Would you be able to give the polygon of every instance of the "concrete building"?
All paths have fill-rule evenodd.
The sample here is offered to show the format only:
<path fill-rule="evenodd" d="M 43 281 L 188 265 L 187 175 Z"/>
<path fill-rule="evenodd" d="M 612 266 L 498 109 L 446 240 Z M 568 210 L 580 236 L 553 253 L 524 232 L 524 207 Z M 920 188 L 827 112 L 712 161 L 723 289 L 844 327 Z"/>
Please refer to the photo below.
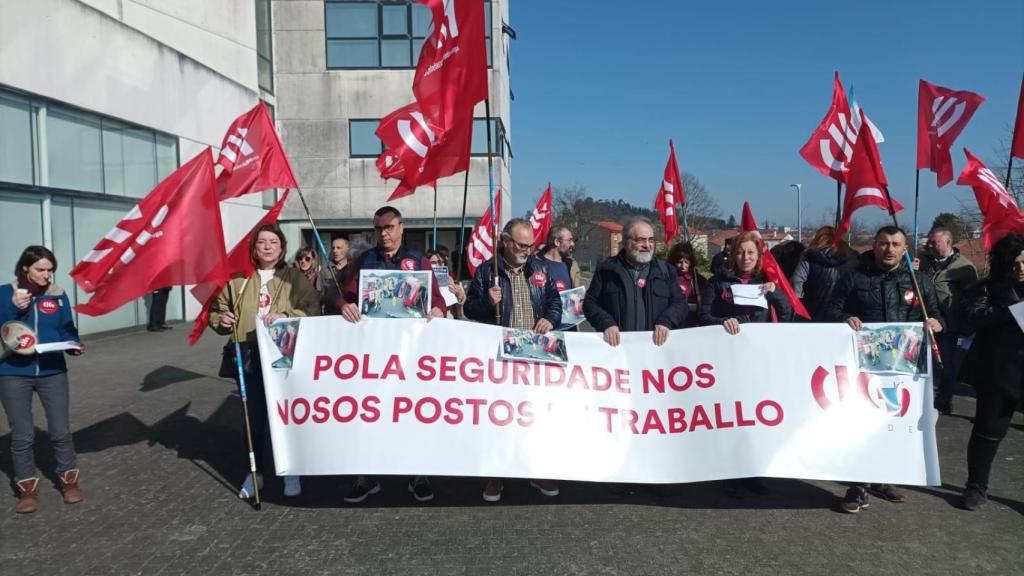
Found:
<path fill-rule="evenodd" d="M 273 70 L 276 118 L 284 145 L 325 245 L 335 236 L 372 242 L 372 215 L 377 208 L 389 203 L 403 212 L 407 246 L 421 250 L 431 247 L 435 196 L 432 188 L 422 187 L 413 195 L 390 203 L 386 200 L 398 182 L 384 182 L 374 164 L 383 147 L 374 134 L 379 119 L 414 100 L 411 88 L 419 51 L 432 19 L 426 6 L 409 0 L 368 1 L 292 0 L 273 2 Z M 504 195 L 503 206 L 511 207 L 510 144 L 511 137 L 508 56 L 509 38 L 502 23 L 508 23 L 508 0 L 484 1 L 490 69 L 490 100 L 495 147 L 494 168 L 495 185 Z M 489 204 L 484 104 L 476 109 L 466 215 L 466 238 Z M 464 173 L 439 181 L 437 195 L 438 243 L 456 249 L 463 197 Z M 290 196 L 280 219 L 292 246 L 312 242 L 309 223 L 297 195 Z"/>
<path fill-rule="evenodd" d="M 87 301 L 88 296 L 75 288 L 67 273 L 157 182 L 208 145 L 219 146 L 229 123 L 261 98 L 275 106 L 270 59 L 270 0 L 0 0 L 0 247 L 0 281 L 9 281 L 22 247 L 40 243 L 53 249 L 59 264 L 56 282 L 68 290 L 72 303 Z M 273 202 L 273 193 L 232 200 L 222 208 L 227 240 L 233 244 L 262 215 L 264 203 Z M 148 316 L 145 299 L 101 317 L 78 316 L 79 328 L 86 333 L 144 324 Z M 194 315 L 196 303 L 180 288 L 173 290 L 168 309 L 169 320 Z"/>

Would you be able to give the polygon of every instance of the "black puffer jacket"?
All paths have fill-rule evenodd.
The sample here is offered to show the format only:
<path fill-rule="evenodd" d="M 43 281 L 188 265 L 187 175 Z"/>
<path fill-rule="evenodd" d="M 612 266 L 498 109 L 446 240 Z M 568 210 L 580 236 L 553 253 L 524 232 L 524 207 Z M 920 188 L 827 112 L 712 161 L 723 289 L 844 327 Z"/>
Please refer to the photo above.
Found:
<path fill-rule="evenodd" d="M 863 322 L 921 322 L 924 318 L 917 300 L 910 271 L 905 261 L 894 271 L 884 271 L 876 265 L 873 251 L 867 251 L 861 255 L 856 266 L 843 276 L 833 292 L 826 316 L 826 321 L 844 321 L 855 316 Z M 918 274 L 918 280 L 929 315 L 937 320 L 945 327 L 945 323 L 941 316 L 934 286 L 926 276 Z"/>
<path fill-rule="evenodd" d="M 845 258 L 838 257 L 831 246 L 822 248 L 810 249 L 803 253 L 790 279 L 793 289 L 811 315 L 812 322 L 826 322 L 827 308 L 833 292 L 843 275 L 857 266 L 858 261 L 856 255 Z"/>
<path fill-rule="evenodd" d="M 546 319 L 556 328 L 561 324 L 562 306 L 560 297 L 546 265 L 543 260 L 531 256 L 522 269 L 528 285 L 535 323 L 542 318 Z M 488 291 L 493 285 L 493 259 L 489 259 L 480 264 L 477 268 L 469 288 L 463 310 L 467 317 L 478 322 L 490 324 L 495 324 L 495 306 L 491 302 Z M 512 313 L 513 300 L 511 284 L 503 258 L 499 257 L 499 280 L 502 291 L 502 299 L 501 326 L 509 326 Z"/>
<path fill-rule="evenodd" d="M 597 270 L 588 288 L 583 304 L 583 309 L 586 319 L 596 331 L 601 332 L 615 325 L 622 331 L 650 331 L 658 324 L 673 330 L 683 327 L 689 309 L 678 283 L 677 273 L 662 260 L 654 258 L 648 267 L 647 276 L 634 282 L 623 256 L 619 254 L 606 260 Z M 641 307 L 646 312 L 643 318 L 636 317 Z"/>
<path fill-rule="evenodd" d="M 702 325 L 718 325 L 730 318 L 735 318 L 741 323 L 750 323 L 771 322 L 770 310 L 774 309 L 779 322 L 791 322 L 793 314 L 792 308 L 785 294 L 780 289 L 764 294 L 770 308 L 766 309 L 755 306 L 738 305 L 733 301 L 731 285 L 743 283 L 729 271 L 723 270 L 706 283 L 702 297 L 700 316 Z M 761 275 L 757 275 L 747 283 L 755 285 L 764 284 L 767 280 Z"/>
<path fill-rule="evenodd" d="M 969 329 L 974 331 L 975 336 L 960 373 L 961 379 L 972 386 L 981 393 L 994 392 L 1002 394 L 1019 402 L 1024 391 L 1024 334 L 1007 308 L 1024 300 L 1024 286 L 1007 284 L 986 279 L 971 286 L 963 294 L 965 303 L 963 315 Z"/>

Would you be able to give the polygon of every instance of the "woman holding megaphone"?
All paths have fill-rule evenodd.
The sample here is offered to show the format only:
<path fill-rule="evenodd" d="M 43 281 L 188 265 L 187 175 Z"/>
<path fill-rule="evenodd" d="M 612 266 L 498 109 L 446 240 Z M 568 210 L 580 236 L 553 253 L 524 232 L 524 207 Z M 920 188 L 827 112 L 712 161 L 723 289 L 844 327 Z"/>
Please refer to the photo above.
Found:
<path fill-rule="evenodd" d="M 79 503 L 83 497 L 69 419 L 69 387 L 63 351 L 39 352 L 35 348 L 39 343 L 79 342 L 68 296 L 51 281 L 58 265 L 54 253 L 42 246 L 29 246 L 22 252 L 15 269 L 16 282 L 0 286 L 0 322 L 3 326 L 4 351 L 0 363 L 0 397 L 11 428 L 11 448 L 15 480 L 19 495 L 16 513 L 31 513 L 37 509 L 40 483 L 34 460 L 34 426 L 32 410 L 33 393 L 38 395 L 46 414 L 49 433 L 56 461 L 56 471 L 65 504 Z M 65 350 L 71 355 L 82 354 L 81 344 Z"/>

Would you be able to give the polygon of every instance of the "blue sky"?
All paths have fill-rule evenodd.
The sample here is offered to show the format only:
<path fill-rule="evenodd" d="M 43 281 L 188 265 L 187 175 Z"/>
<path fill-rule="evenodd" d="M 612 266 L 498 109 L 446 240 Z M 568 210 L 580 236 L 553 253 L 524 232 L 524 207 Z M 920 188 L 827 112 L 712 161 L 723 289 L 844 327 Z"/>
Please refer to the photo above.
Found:
<path fill-rule="evenodd" d="M 887 139 L 879 146 L 892 194 L 909 208 L 899 216 L 909 226 L 913 202 L 918 80 L 982 94 L 986 100 L 958 140 L 953 158 L 955 175 L 964 167 L 963 145 L 992 165 L 1000 138 L 1008 140 L 1016 109 L 1024 61 L 1024 1 L 1005 0 L 971 3 L 943 1 L 916 2 L 732 1 L 557 1 L 511 0 L 510 22 L 519 36 L 511 45 L 513 184 L 515 213 L 532 208 L 549 179 L 555 186 L 581 184 L 596 198 L 621 198 L 638 205 L 652 205 L 668 154 L 668 138 L 674 138 L 681 170 L 696 174 L 717 198 L 724 216 L 739 215 L 743 200 L 750 200 L 757 219 L 796 224 L 796 197 L 789 183 L 803 184 L 803 225 L 818 224 L 835 204 L 835 181 L 816 172 L 797 153 L 824 115 L 831 101 L 833 71 L 838 69 L 847 91 L 853 83 L 858 101 Z M 927 227 L 938 212 L 957 210 L 956 196 L 974 202 L 970 190 L 951 183 L 938 190 L 933 173 L 921 171 L 921 227 Z M 857 213 L 865 223 L 882 222 L 885 212 L 868 208 Z"/>

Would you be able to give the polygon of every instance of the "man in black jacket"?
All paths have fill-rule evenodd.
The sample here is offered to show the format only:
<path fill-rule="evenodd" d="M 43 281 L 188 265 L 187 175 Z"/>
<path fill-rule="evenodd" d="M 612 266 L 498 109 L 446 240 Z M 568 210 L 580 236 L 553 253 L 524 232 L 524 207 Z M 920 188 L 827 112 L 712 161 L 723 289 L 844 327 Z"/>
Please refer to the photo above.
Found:
<path fill-rule="evenodd" d="M 633 217 L 623 225 L 623 246 L 619 253 L 605 261 L 597 271 L 587 291 L 583 304 L 583 311 L 588 321 L 596 330 L 604 333 L 606 341 L 613 346 L 619 345 L 620 331 L 653 331 L 653 342 L 660 347 L 667 340 L 670 330 L 683 327 L 689 308 L 677 282 L 677 274 L 663 261 L 654 257 L 655 239 L 653 226 L 647 218 Z"/>
<path fill-rule="evenodd" d="M 535 239 L 531 224 L 524 219 L 514 218 L 507 223 L 501 234 L 501 252 L 494 257 L 498 259 L 498 283 L 494 282 L 493 259 L 486 260 L 477 267 L 464 306 L 464 312 L 468 318 L 487 324 L 496 324 L 496 307 L 500 307 L 500 325 L 513 328 L 531 329 L 538 333 L 546 333 L 560 324 L 562 311 L 561 298 L 544 261 L 530 256 L 534 249 Z M 482 498 L 488 502 L 500 501 L 504 481 L 498 478 L 492 478 L 487 481 Z M 553 497 L 559 494 L 558 485 L 550 480 L 535 479 L 529 483 L 545 496 Z"/>
<path fill-rule="evenodd" d="M 861 331 L 863 322 L 923 322 L 924 318 L 920 303 L 922 297 L 929 313 L 927 328 L 933 333 L 940 333 L 944 328 L 934 286 L 926 276 L 917 276 L 922 294 L 918 294 L 914 287 L 912 272 L 906 263 L 907 236 L 903 230 L 895 226 L 885 226 L 876 233 L 872 251 L 862 254 L 858 265 L 842 278 L 834 290 L 828 311 L 829 320 L 846 321 L 854 331 Z M 890 502 L 903 503 L 907 497 L 890 484 L 873 484 L 867 487 L 862 484 L 854 484 L 847 492 L 841 507 L 844 512 L 855 513 L 868 506 L 868 491 Z"/>

